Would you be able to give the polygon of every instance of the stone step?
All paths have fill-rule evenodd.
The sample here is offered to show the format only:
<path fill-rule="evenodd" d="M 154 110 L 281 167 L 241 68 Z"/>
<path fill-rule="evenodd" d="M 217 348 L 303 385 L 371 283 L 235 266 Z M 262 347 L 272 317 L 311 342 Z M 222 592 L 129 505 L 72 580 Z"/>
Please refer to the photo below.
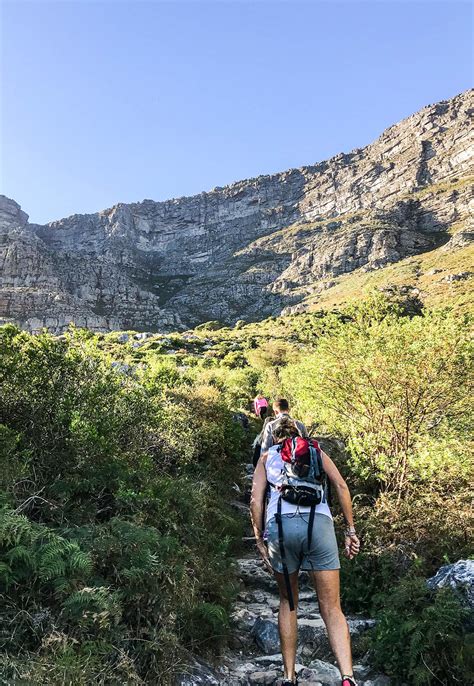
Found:
<path fill-rule="evenodd" d="M 279 686 L 283 669 L 281 653 L 259 657 L 253 657 L 247 660 L 239 661 L 238 657 L 228 661 L 222 671 L 223 676 L 220 684 L 228 686 L 256 686 L 260 684 L 271 686 Z M 332 663 L 316 659 L 305 665 L 298 661 L 295 667 L 298 674 L 300 686 L 340 686 L 341 678 L 338 668 Z M 367 666 L 355 664 L 354 669 L 354 674 L 360 686 L 390 686 L 390 679 L 383 675 L 377 674 Z"/>
<path fill-rule="evenodd" d="M 242 588 L 233 607 L 231 648 L 220 670 L 220 686 L 280 686 L 282 674 L 282 659 L 277 626 L 279 605 L 279 595 L 276 580 L 266 569 L 256 553 L 254 537 L 250 532 L 242 537 L 243 553 L 237 562 Z M 299 579 L 300 585 L 298 608 L 299 644 L 297 654 L 297 670 L 300 674 L 300 686 L 340 686 L 340 675 L 334 664 L 322 660 L 333 660 L 325 626 L 319 611 L 316 593 L 312 587 L 308 574 L 302 572 Z M 389 686 L 386 678 L 376 674 L 366 665 L 355 665 L 354 670 L 360 686 Z M 362 632 L 374 625 L 374 620 L 358 617 L 349 617 L 348 622 L 352 636 Z M 235 507 L 243 514 L 248 515 L 248 507 L 241 500 L 235 502 Z M 247 472 L 250 482 L 251 472 L 248 468 Z M 373 681 L 366 681 L 371 676 Z"/>
<path fill-rule="evenodd" d="M 273 591 L 277 588 L 274 576 L 269 572 L 265 568 L 262 561 L 254 556 L 253 551 L 251 556 L 249 550 L 249 556 L 240 558 L 236 560 L 238 568 L 238 575 L 245 587 L 251 589 L 260 588 L 263 590 Z M 301 572 L 299 578 L 300 598 L 304 600 L 310 598 L 314 598 L 314 594 L 309 577 L 305 572 Z"/>

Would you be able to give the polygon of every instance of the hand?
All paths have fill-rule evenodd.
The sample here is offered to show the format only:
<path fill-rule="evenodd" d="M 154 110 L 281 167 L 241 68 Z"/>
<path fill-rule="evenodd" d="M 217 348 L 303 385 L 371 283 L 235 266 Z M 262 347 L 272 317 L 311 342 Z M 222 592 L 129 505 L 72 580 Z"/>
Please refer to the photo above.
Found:
<path fill-rule="evenodd" d="M 268 550 L 266 545 L 262 538 L 256 538 L 256 546 L 259 553 L 261 557 L 265 567 L 267 571 L 273 574 L 273 570 L 271 566 L 268 554 Z"/>
<path fill-rule="evenodd" d="M 360 541 L 355 533 L 345 536 L 345 554 L 349 559 L 353 559 L 360 551 Z"/>

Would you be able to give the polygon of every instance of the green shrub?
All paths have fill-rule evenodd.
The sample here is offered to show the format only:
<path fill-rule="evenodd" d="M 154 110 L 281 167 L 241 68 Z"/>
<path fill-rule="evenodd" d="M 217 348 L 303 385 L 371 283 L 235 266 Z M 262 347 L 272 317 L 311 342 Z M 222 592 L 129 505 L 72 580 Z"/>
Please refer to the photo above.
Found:
<path fill-rule="evenodd" d="M 216 331 L 223 328 L 223 324 L 220 322 L 216 320 L 212 320 L 201 324 L 196 327 L 195 330 L 198 331 Z"/>
<path fill-rule="evenodd" d="M 396 684 L 407 683 L 417 686 L 428 686 L 441 683 L 447 686 L 456 683 L 469 683 L 474 677 L 473 647 L 472 634 L 470 638 L 463 627 L 467 614 L 460 601 L 449 588 L 435 592 L 429 591 L 423 579 L 404 579 L 390 594 L 384 597 L 383 606 L 378 615 L 373 644 L 374 658 L 375 665 L 394 678 Z"/>
<path fill-rule="evenodd" d="M 226 354 L 223 359 L 222 362 L 225 366 L 230 368 L 230 369 L 246 367 L 247 363 L 246 359 L 243 353 L 239 351 L 231 351 Z"/>
<path fill-rule="evenodd" d="M 469 380 L 472 369 L 472 359 L 465 322 L 454 316 L 428 315 L 411 319 L 389 312 L 372 319 L 363 308 L 361 312 L 352 322 L 340 324 L 330 335 L 321 337 L 316 350 L 297 364 L 290 364 L 281 370 L 282 386 L 295 402 L 295 411 L 310 423 L 317 423 L 322 431 L 341 437 L 346 441 L 350 457 L 350 469 L 359 480 L 359 486 L 366 492 L 393 491 L 400 497 L 414 484 L 443 476 L 445 464 L 465 472 L 467 461 L 464 449 L 469 423 Z"/>
<path fill-rule="evenodd" d="M 441 565 L 469 557 L 472 551 L 471 541 L 472 517 L 469 483 L 467 479 L 457 483 L 455 487 L 425 487 L 419 491 L 413 491 L 410 498 L 398 501 L 395 494 L 381 494 L 373 504 L 362 504 L 359 500 L 355 502 L 355 517 L 362 544 L 360 555 L 352 561 L 342 558 L 342 580 L 341 589 L 344 606 L 352 611 L 373 613 L 378 607 L 378 594 L 388 592 L 393 585 L 409 573 L 427 577 L 432 576 Z"/>
<path fill-rule="evenodd" d="M 243 430 L 234 422 L 224 394 L 217 388 L 194 382 L 171 361 L 149 353 L 144 367 L 129 375 L 112 368 L 108 351 L 100 348 L 98 338 L 74 329 L 61 340 L 46 334 L 34 337 L 10 326 L 0 328 L 0 392 L 1 502 L 6 506 L 0 513 L 0 572 L 5 610 L 0 626 L 0 645 L 4 652 L 0 669 L 3 679 L 50 684 L 67 683 L 170 683 L 180 660 L 180 651 L 206 639 L 201 648 L 218 650 L 226 638 L 230 606 L 237 590 L 231 561 L 233 542 L 241 538 L 240 520 L 227 504 L 233 494 L 233 483 L 238 480 Z"/>

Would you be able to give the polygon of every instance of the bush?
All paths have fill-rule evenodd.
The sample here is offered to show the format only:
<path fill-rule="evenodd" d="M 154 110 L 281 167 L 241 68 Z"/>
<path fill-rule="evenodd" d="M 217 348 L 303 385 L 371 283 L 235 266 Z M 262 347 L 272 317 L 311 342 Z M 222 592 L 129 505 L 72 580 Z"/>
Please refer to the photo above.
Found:
<path fill-rule="evenodd" d="M 457 490 L 447 494 L 443 489 L 424 489 L 399 502 L 394 494 L 381 494 L 373 505 L 356 504 L 355 511 L 358 531 L 362 541 L 361 554 L 351 562 L 342 557 L 342 598 L 346 608 L 358 612 L 362 611 L 372 613 L 377 610 L 380 594 L 388 593 L 397 582 L 409 573 L 425 577 L 432 576 L 441 565 L 469 557 L 471 550 L 472 511 L 470 503 L 469 482 L 465 481 L 458 484 Z"/>
<path fill-rule="evenodd" d="M 280 376 L 286 365 L 291 361 L 295 362 L 299 357 L 297 349 L 291 344 L 280 340 L 269 340 L 254 349 L 247 350 L 247 358 L 251 366 L 259 371 L 262 383 L 268 396 L 277 396 L 281 385 Z"/>
<path fill-rule="evenodd" d="M 219 330 L 223 328 L 223 324 L 220 322 L 216 320 L 212 320 L 212 321 L 205 322 L 199 325 L 194 329 L 197 331 L 215 331 Z"/>
<path fill-rule="evenodd" d="M 230 607 L 236 591 L 231 559 L 233 542 L 241 538 L 240 523 L 228 504 L 233 494 L 233 482 L 238 479 L 243 435 L 220 389 L 194 382 L 169 361 L 148 359 L 147 366 L 130 375 L 112 367 L 108 353 L 101 350 L 96 337 L 77 330 L 60 339 L 44 334 L 35 337 L 8 326 L 0 329 L 0 384 L 1 510 L 0 519 L 0 573 L 6 610 L 0 624 L 0 643 L 4 653 L 1 678 L 32 683 L 56 684 L 67 678 L 70 683 L 170 683 L 183 649 L 199 644 L 201 650 L 218 650 L 226 639 Z"/>
<path fill-rule="evenodd" d="M 408 683 L 417 686 L 428 686 L 441 683 L 447 686 L 456 683 L 469 683 L 474 677 L 473 646 L 472 637 L 465 633 L 464 625 L 467 615 L 467 610 L 463 608 L 460 601 L 449 588 L 435 592 L 429 591 L 424 580 L 414 578 L 405 580 L 396 587 L 394 591 L 384 598 L 383 607 L 378 614 L 378 622 L 375 630 L 373 646 L 375 664 L 395 679 L 395 684 Z"/>
<path fill-rule="evenodd" d="M 297 412 L 310 422 L 319 424 L 321 430 L 341 437 L 347 442 L 350 468 L 365 492 L 393 491 L 400 499 L 411 485 L 443 476 L 446 464 L 452 470 L 467 471 L 467 460 L 463 452 L 469 424 L 469 380 L 472 369 L 468 336 L 463 322 L 456 316 L 428 315 L 411 319 L 385 313 L 383 318 L 369 318 L 364 308 L 352 322 L 339 325 L 330 335 L 321 338 L 315 353 L 307 356 L 298 364 L 289 364 L 281 373 L 283 387 L 295 402 Z"/>

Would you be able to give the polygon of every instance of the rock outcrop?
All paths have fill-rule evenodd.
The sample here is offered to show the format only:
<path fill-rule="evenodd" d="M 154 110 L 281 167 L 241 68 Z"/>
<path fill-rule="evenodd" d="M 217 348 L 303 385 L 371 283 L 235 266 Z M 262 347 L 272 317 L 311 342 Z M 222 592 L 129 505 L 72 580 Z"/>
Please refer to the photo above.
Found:
<path fill-rule="evenodd" d="M 34 332 L 44 326 L 58 334 L 71 322 L 96 330 L 125 329 L 160 331 L 184 329 L 215 318 L 231 325 L 238 319 L 254 320 L 292 308 L 319 289 L 330 288 L 332 278 L 357 269 L 372 270 L 444 244 L 451 251 L 473 238 L 467 222 L 472 201 L 473 146 L 470 130 L 474 91 L 470 91 L 426 108 L 385 131 L 373 144 L 315 165 L 239 182 L 194 196 L 162 202 L 147 201 L 120 205 L 92 215 L 76 215 L 42 226 L 28 223 L 26 215 L 14 201 L 0 196 L 0 321 L 12 321 Z M 450 238 L 458 230 L 463 236 Z"/>
<path fill-rule="evenodd" d="M 469 610 L 474 613 L 474 560 L 469 559 L 467 560 L 460 560 L 453 564 L 449 564 L 442 566 L 434 576 L 427 580 L 427 584 L 430 589 L 435 590 L 448 587 L 455 591 Z"/>

